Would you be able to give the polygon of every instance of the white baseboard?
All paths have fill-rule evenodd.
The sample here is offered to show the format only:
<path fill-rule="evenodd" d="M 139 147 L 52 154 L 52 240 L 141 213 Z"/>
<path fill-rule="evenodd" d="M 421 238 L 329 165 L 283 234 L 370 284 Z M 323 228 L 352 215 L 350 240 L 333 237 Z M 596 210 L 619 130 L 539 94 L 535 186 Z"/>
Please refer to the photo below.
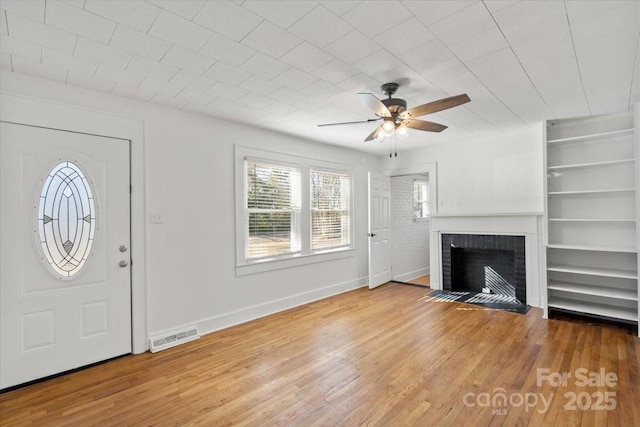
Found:
<path fill-rule="evenodd" d="M 404 282 L 407 282 L 413 279 L 426 275 L 430 274 L 430 269 L 431 268 L 428 267 L 424 268 L 405 273 L 393 276 L 393 280 Z"/>
<path fill-rule="evenodd" d="M 163 336 L 180 330 L 184 330 L 196 327 L 201 335 L 207 334 L 263 317 L 282 311 L 332 296 L 367 286 L 367 277 L 361 277 L 356 279 L 301 293 L 234 311 L 203 319 L 197 322 L 161 331 L 154 332 L 149 335 L 153 337 Z"/>
<path fill-rule="evenodd" d="M 527 305 L 528 305 L 532 307 L 543 308 L 543 306 L 541 303 L 540 299 L 536 298 L 527 298 Z"/>

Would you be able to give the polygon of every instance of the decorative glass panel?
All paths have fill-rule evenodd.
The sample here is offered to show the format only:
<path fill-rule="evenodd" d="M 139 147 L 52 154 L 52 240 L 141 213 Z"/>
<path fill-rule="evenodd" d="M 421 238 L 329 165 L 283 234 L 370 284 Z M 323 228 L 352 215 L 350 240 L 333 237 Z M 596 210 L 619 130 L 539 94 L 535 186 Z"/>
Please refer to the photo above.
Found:
<path fill-rule="evenodd" d="M 46 261 L 54 275 L 61 278 L 72 278 L 79 273 L 91 253 L 91 248 L 94 240 L 96 225 L 96 214 L 93 194 L 90 184 L 81 169 L 74 163 L 66 161 L 55 166 L 48 176 L 40 193 L 37 219 L 40 242 Z"/>

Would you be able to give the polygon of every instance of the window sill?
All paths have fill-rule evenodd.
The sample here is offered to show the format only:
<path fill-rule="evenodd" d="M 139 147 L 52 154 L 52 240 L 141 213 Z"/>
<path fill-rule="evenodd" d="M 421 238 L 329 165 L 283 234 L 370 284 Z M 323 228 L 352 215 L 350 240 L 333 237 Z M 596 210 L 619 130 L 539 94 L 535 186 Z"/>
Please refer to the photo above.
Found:
<path fill-rule="evenodd" d="M 236 265 L 236 277 L 244 276 L 254 274 L 270 271 L 282 269 L 323 262 L 355 256 L 355 248 L 342 248 L 335 250 L 302 255 L 295 255 L 289 258 L 258 261 L 251 263 Z"/>

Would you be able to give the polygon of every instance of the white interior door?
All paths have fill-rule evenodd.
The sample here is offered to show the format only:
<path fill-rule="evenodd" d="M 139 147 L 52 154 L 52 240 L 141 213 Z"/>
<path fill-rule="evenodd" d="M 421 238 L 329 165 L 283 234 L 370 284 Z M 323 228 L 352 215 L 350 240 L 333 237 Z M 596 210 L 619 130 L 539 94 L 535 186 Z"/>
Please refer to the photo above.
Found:
<path fill-rule="evenodd" d="M 0 229 L 2 236 L 0 244 L 0 388 L 9 387 L 131 352 L 130 202 L 129 141 L 124 140 L 2 122 L 0 128 Z"/>
<path fill-rule="evenodd" d="M 392 277 L 391 262 L 390 231 L 390 177 L 369 171 L 369 206 L 368 210 L 369 220 L 369 288 L 374 288 L 389 281 Z"/>

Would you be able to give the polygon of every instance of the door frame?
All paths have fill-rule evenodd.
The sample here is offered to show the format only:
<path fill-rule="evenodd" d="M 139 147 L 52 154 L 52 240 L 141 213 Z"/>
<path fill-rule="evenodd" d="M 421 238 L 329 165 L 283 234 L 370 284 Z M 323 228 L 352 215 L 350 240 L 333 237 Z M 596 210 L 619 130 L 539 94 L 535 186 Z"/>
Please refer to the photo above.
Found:
<path fill-rule="evenodd" d="M 130 140 L 130 176 L 132 191 L 130 195 L 131 207 L 131 274 L 132 352 L 136 354 L 145 352 L 149 348 L 147 326 L 147 302 L 146 221 L 146 193 L 144 120 L 112 114 L 38 98 L 31 97 L 0 90 L 0 120 L 25 125 L 49 128 L 57 130 L 85 133 L 100 136 Z"/>
<path fill-rule="evenodd" d="M 437 162 L 429 162 L 401 168 L 389 169 L 385 169 L 382 173 L 390 177 L 407 175 L 422 174 L 428 174 L 429 178 L 429 205 L 430 217 L 437 216 L 438 212 L 438 190 Z M 429 221 L 429 251 L 430 287 L 433 289 L 441 289 L 440 270 L 440 245 L 438 233 L 434 233 L 432 229 L 432 221 Z"/>

